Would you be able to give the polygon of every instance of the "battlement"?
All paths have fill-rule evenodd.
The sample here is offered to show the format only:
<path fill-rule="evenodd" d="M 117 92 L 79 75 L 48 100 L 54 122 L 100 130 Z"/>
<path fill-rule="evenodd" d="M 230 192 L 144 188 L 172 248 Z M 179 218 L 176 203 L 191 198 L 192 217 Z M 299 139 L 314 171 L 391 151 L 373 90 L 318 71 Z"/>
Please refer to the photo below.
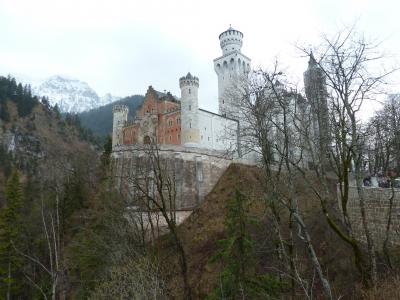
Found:
<path fill-rule="evenodd" d="M 191 75 L 190 72 L 185 76 L 184 76 L 179 79 L 180 87 L 181 88 L 185 86 L 194 86 L 199 87 L 199 81 L 198 77 L 194 76 Z"/>
<path fill-rule="evenodd" d="M 138 123 L 138 120 L 136 119 L 132 119 L 134 120 L 129 120 L 124 123 L 124 127 L 126 127 L 134 125 Z"/>
<path fill-rule="evenodd" d="M 128 106 L 124 105 L 114 105 L 113 108 L 113 113 L 120 112 L 128 113 Z"/>
<path fill-rule="evenodd" d="M 224 54 L 230 51 L 235 50 L 240 51 L 243 41 L 242 42 L 243 37 L 243 33 L 230 27 L 225 31 L 219 35 L 220 45 L 221 49 L 223 49 Z M 227 46 L 231 45 L 234 47 L 229 47 Z"/>

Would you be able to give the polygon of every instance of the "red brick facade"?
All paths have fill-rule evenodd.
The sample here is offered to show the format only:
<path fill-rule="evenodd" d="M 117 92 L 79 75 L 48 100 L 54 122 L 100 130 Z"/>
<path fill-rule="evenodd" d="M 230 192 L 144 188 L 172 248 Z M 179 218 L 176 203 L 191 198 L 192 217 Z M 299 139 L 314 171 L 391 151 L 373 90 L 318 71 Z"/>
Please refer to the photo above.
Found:
<path fill-rule="evenodd" d="M 161 94 L 156 91 L 150 86 L 146 94 L 142 106 L 137 109 L 135 120 L 129 122 L 123 129 L 123 144 L 127 145 L 148 143 L 152 139 L 157 138 L 157 144 L 170 144 L 181 145 L 181 129 L 180 118 L 181 120 L 180 103 L 170 94 Z"/>

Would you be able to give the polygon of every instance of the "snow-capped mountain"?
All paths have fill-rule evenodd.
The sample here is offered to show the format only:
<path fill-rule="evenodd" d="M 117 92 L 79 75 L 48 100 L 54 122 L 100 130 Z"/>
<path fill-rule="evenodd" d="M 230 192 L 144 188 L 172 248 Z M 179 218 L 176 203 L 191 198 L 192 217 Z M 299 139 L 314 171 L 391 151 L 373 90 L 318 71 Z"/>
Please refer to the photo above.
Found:
<path fill-rule="evenodd" d="M 104 96 L 100 97 L 99 101 L 99 105 L 97 106 L 103 106 L 116 101 L 121 99 L 121 97 L 111 95 L 110 93 L 106 93 Z"/>
<path fill-rule="evenodd" d="M 38 96 L 45 96 L 49 98 L 49 102 L 53 106 L 57 104 L 61 112 L 78 113 L 98 107 L 120 99 L 119 97 L 112 96 L 110 93 L 100 98 L 97 93 L 85 82 L 63 76 L 56 75 L 47 79 L 38 85 L 32 88 L 34 94 Z"/>

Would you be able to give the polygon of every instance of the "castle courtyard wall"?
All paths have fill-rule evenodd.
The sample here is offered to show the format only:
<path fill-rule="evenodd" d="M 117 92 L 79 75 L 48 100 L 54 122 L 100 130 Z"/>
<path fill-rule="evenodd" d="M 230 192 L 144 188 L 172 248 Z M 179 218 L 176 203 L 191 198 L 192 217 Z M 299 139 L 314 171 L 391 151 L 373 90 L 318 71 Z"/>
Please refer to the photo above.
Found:
<path fill-rule="evenodd" d="M 204 198 L 212 189 L 233 160 L 233 157 L 228 157 L 225 152 L 196 148 L 191 148 L 175 145 L 158 145 L 159 156 L 168 164 L 169 170 L 176 180 L 176 190 L 177 194 L 176 205 L 176 210 L 191 210 L 197 207 Z M 112 156 L 114 163 L 114 170 L 118 187 L 129 194 L 129 180 L 135 177 L 144 161 L 143 157 L 148 154 L 145 146 L 141 145 L 122 145 L 114 148 Z"/>
<path fill-rule="evenodd" d="M 390 201 L 392 194 L 392 190 L 389 188 L 364 187 L 365 204 L 367 219 L 372 236 L 376 246 L 377 250 L 381 249 L 385 239 L 389 213 Z M 363 229 L 360 208 L 360 203 L 357 188 L 353 186 L 349 188 L 349 199 L 347 208 L 354 235 L 361 241 L 366 242 L 366 238 Z M 400 246 L 400 189 L 394 189 L 393 205 L 391 215 L 391 229 L 389 235 L 389 245 L 396 246 Z"/>
<path fill-rule="evenodd" d="M 238 141 L 237 139 L 238 131 L 238 121 L 224 117 L 220 115 L 201 109 L 199 109 L 199 124 L 200 138 L 199 142 L 202 147 L 210 149 L 223 150 L 236 150 Z"/>

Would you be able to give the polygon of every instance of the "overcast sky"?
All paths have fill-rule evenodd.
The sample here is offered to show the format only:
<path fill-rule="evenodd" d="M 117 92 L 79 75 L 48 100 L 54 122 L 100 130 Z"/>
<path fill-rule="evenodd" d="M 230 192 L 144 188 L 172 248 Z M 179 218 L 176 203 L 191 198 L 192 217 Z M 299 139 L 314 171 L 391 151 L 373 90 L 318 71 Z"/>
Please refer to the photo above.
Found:
<path fill-rule="evenodd" d="M 307 61 L 293 46 L 298 43 L 306 46 L 316 44 L 321 32 L 332 32 L 346 24 L 352 24 L 358 19 L 358 29 L 363 31 L 369 36 L 385 40 L 382 46 L 392 54 L 400 53 L 400 23 L 399 18 L 400 4 L 396 1 L 345 0 L 321 1 L 313 0 L 235 1 L 215 0 L 211 1 L 145 0 L 62 0 L 0 0 L 0 75 L 15 74 L 40 79 L 56 74 L 67 75 L 87 82 L 101 95 L 107 92 L 120 96 L 145 93 L 150 84 L 158 90 L 167 90 L 179 96 L 178 79 L 189 71 L 200 78 L 200 107 L 217 111 L 217 78 L 213 68 L 213 59 L 221 55 L 218 35 L 230 26 L 243 32 L 244 36 L 242 52 L 252 59 L 253 67 L 269 67 L 276 56 L 300 84 Z"/>

